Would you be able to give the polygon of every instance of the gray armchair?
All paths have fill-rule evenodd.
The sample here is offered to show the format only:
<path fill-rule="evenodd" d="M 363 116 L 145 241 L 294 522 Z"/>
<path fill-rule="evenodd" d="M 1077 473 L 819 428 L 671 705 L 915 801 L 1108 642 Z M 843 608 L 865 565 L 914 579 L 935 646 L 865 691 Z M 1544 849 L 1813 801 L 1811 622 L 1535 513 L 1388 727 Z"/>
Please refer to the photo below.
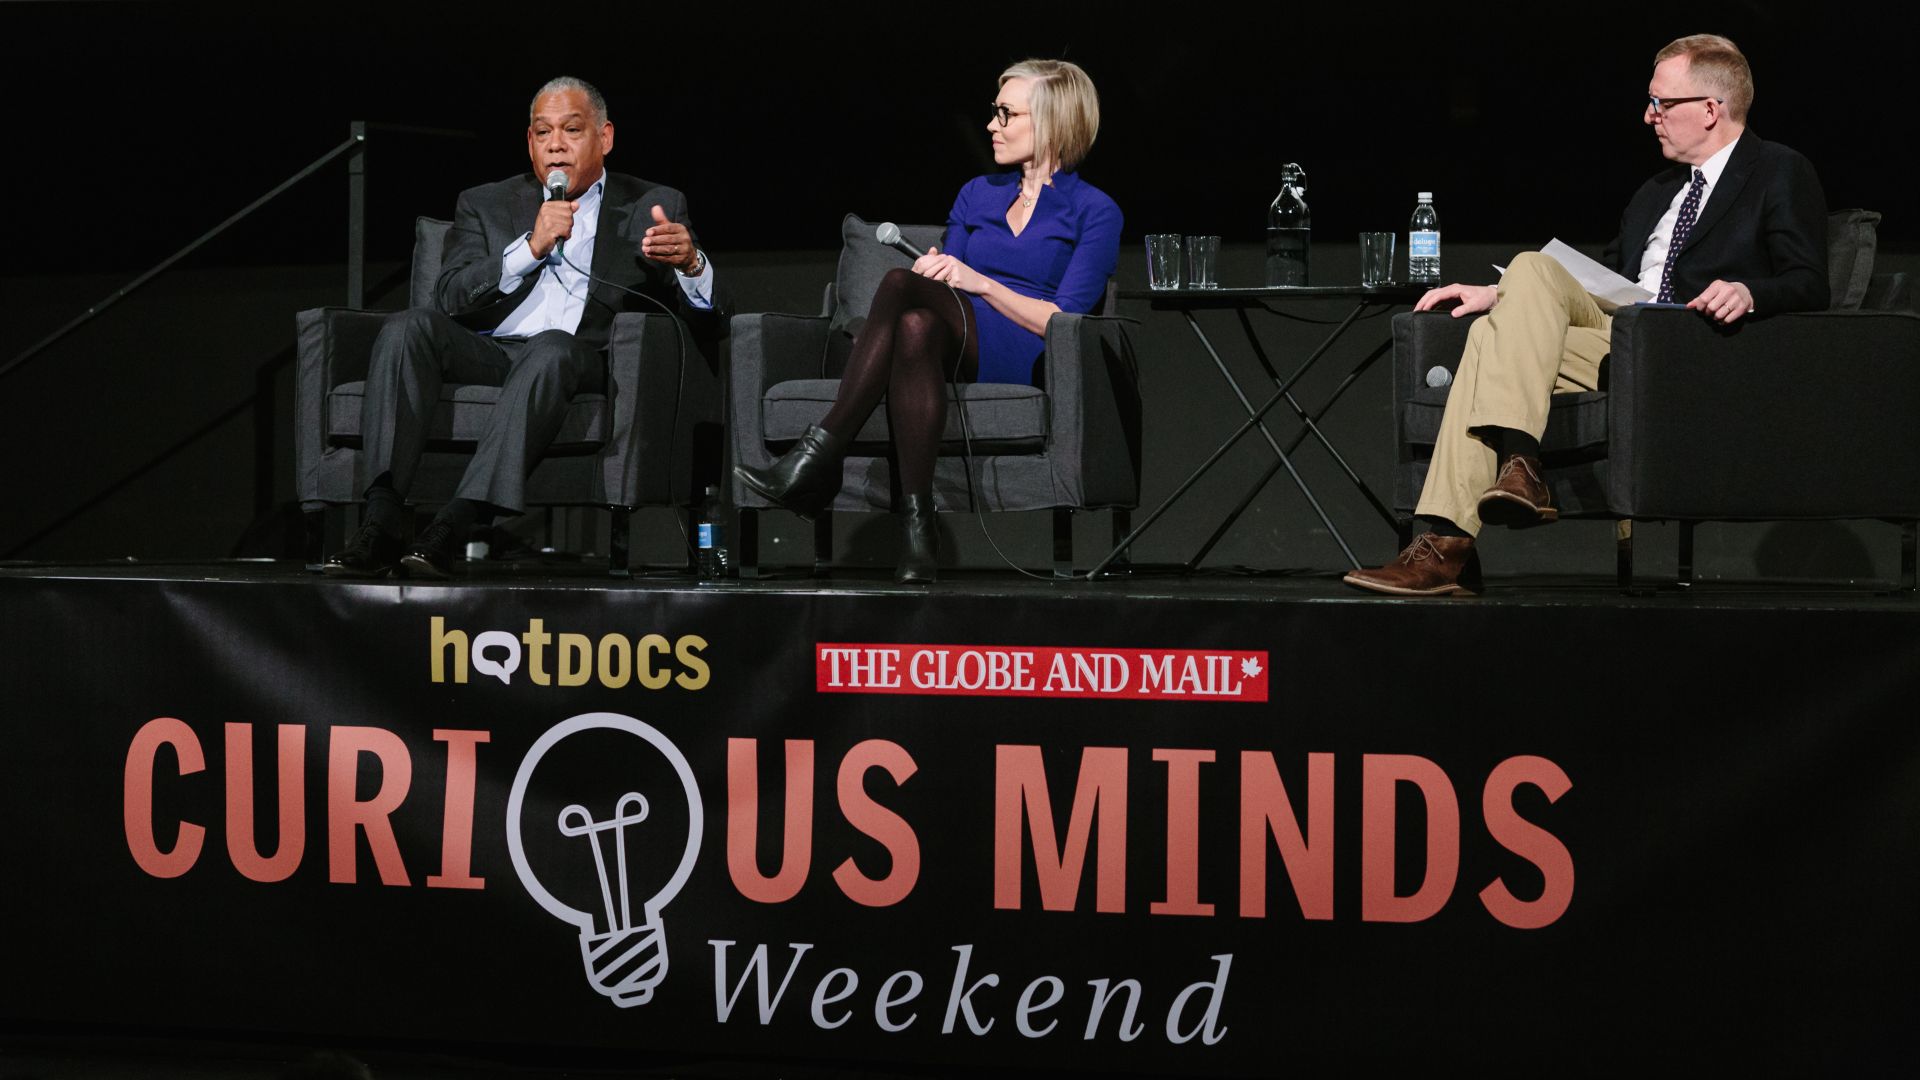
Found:
<path fill-rule="evenodd" d="M 529 506 L 597 506 L 611 511 L 609 572 L 619 577 L 629 573 L 628 525 L 631 511 L 642 506 L 692 506 L 717 469 L 719 392 L 716 365 L 668 316 L 627 313 L 616 316 L 611 330 L 606 393 L 581 393 L 573 401 L 553 444 L 527 480 Z M 297 313 L 298 376 L 295 391 L 297 496 L 310 514 L 359 503 L 368 478 L 360 475 L 361 405 L 373 340 L 387 313 L 321 307 Z M 497 396 L 497 387 L 447 383 L 409 499 L 429 505 L 450 498 Z M 410 306 L 430 307 L 449 223 L 424 217 L 416 220 L 414 256 L 410 276 Z"/>
<path fill-rule="evenodd" d="M 1722 329 L 1686 310 L 1634 307 L 1616 313 L 1602 391 L 1554 395 L 1541 445 L 1548 483 L 1562 515 L 1618 519 L 1618 573 L 1622 589 L 1632 589 L 1632 520 L 1678 521 L 1681 581 L 1691 578 L 1693 526 L 1704 521 L 1884 519 L 1903 525 L 1901 588 L 1914 589 L 1916 522 L 1920 520 L 1920 324 L 1906 274 L 1872 275 L 1876 212 L 1844 211 L 1830 215 L 1829 230 L 1833 311 L 1778 315 Z M 1449 390 L 1428 386 L 1431 369 L 1457 367 L 1472 319 L 1428 312 L 1399 314 L 1394 321 L 1394 393 L 1397 452 L 1393 502 L 1406 542 Z"/>
<path fill-rule="evenodd" d="M 1054 315 L 1047 328 L 1045 353 L 1037 369 L 1043 385 L 967 384 L 950 387 L 950 403 L 933 485 L 939 510 L 971 510 L 970 491 L 984 510 L 1054 510 L 1054 575 L 1071 576 L 1073 510 L 1112 509 L 1114 539 L 1125 536 L 1130 509 L 1138 505 L 1141 431 L 1137 366 L 1126 320 L 1103 315 Z M 847 352 L 886 270 L 911 265 L 906 257 L 875 242 L 872 226 L 851 214 L 843 221 L 843 248 L 835 282 L 827 287 L 822 315 L 752 314 L 733 318 L 728 418 L 734 463 L 764 467 L 825 415 L 834 398 Z M 843 467 L 843 487 L 828 510 L 816 516 L 815 567 L 831 562 L 831 511 L 889 511 L 898 495 L 884 407 L 863 426 Z M 730 491 L 740 514 L 738 564 L 743 577 L 758 576 L 758 511 L 773 504 L 736 482 Z M 937 226 L 907 226 L 901 231 L 922 250 L 941 239 Z M 962 412 L 954 403 L 963 403 L 973 451 L 971 467 L 963 454 Z M 1113 307 L 1111 284 L 1104 311 Z"/>

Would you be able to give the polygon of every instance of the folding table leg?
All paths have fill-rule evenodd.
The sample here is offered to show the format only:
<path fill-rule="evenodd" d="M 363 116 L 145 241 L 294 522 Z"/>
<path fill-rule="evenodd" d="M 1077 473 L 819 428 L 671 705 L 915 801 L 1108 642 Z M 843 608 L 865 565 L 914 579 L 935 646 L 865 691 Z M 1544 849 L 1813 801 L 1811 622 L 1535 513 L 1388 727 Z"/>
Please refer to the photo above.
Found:
<path fill-rule="evenodd" d="M 1264 405 L 1256 407 L 1248 397 L 1207 336 L 1192 311 L 1184 311 L 1184 315 L 1191 329 L 1240 403 L 1249 421 L 1254 425 L 1338 546 L 1354 570 L 1362 567 L 1341 533 L 1265 422 L 1265 416 L 1275 402 L 1285 399 L 1299 417 L 1305 418 L 1307 414 L 1292 398 L 1287 384 L 1282 384 Z M 1354 319 L 1364 307 L 1364 302 L 1353 310 L 1309 361 L 1318 356 Z"/>

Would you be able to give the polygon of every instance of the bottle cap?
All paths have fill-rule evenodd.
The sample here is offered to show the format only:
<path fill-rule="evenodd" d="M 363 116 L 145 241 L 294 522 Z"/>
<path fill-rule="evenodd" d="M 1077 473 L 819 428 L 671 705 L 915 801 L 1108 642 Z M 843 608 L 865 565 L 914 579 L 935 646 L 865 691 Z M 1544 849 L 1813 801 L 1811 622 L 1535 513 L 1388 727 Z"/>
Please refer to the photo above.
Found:
<path fill-rule="evenodd" d="M 1418 200 L 1423 202 L 1427 201 L 1431 201 L 1433 197 L 1431 192 L 1422 191 L 1417 194 Z"/>

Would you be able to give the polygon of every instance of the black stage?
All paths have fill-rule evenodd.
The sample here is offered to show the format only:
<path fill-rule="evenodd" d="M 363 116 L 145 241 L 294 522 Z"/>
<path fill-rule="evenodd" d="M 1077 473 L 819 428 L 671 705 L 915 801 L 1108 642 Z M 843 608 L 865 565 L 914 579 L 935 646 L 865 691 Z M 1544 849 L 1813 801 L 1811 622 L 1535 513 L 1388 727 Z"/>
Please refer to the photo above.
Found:
<path fill-rule="evenodd" d="M 1878 611 L 1920 613 L 1920 599 L 1891 581 L 1744 581 L 1721 578 L 1680 586 L 1654 572 L 1636 579 L 1633 593 L 1623 593 L 1611 574 L 1489 574 L 1483 595 L 1424 601 L 1371 594 L 1342 584 L 1339 570 L 1211 567 L 1188 573 L 1176 565 L 1140 564 L 1094 581 L 1054 579 L 1045 565 L 1028 566 L 1029 578 L 1005 569 L 941 569 L 942 580 L 931 588 L 894 585 L 889 566 L 836 567 L 817 575 L 806 566 L 762 567 L 762 579 L 700 582 L 689 569 L 671 565 L 636 566 L 632 579 L 609 578 L 601 556 L 536 556 L 517 561 L 457 562 L 452 580 L 334 579 L 310 571 L 298 561 L 279 559 L 164 560 L 113 559 L 60 562 L 0 561 L 0 582 L 38 579 L 250 583 L 288 586 L 389 588 L 403 593 L 424 588 L 687 593 L 718 596 L 782 594 L 919 596 L 933 598 L 994 597 L 1050 597 L 1058 600 L 1235 601 L 1250 603 L 1353 604 L 1456 611 L 1456 616 L 1477 608 L 1637 608 L 1676 612 L 1733 609 L 1787 612 Z"/>
<path fill-rule="evenodd" d="M 1920 918 L 1920 602 L 1863 588 L 1713 583 L 1628 598 L 1606 578 L 1493 578 L 1483 598 L 1408 602 L 1354 592 L 1330 574 L 1169 576 L 1063 583 L 963 572 L 930 589 L 896 588 L 879 569 L 709 586 L 666 571 L 616 583 L 579 564 L 484 565 L 447 584 L 332 582 L 285 562 L 0 566 L 0 697 L 8 708 L 7 979 L 0 993 L 0 1076 L 259 1076 L 309 1047 L 340 1047 L 376 1062 L 380 1075 L 757 1075 L 1034 1073 L 1269 1075 L 1277 1062 L 1360 1069 L 1460 1058 L 1598 1072 L 1661 1055 L 1790 1071 L 1910 1061 L 1914 930 Z M 665 886 L 644 919 L 605 885 L 615 858 L 567 821 L 607 830 Z M 611 940 L 643 966 L 611 972 L 595 950 Z M 652 811 L 615 810 L 628 791 Z"/>

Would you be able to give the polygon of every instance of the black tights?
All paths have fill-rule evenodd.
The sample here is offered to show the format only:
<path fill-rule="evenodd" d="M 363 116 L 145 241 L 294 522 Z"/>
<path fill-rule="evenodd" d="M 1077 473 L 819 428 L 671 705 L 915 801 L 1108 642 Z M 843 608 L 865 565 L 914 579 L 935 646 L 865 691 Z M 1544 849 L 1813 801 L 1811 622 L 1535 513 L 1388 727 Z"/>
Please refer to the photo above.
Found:
<path fill-rule="evenodd" d="M 900 268 L 887 272 L 877 291 L 866 324 L 855 339 L 835 403 L 820 424 L 838 438 L 851 441 L 884 395 L 904 494 L 930 494 L 940 438 L 944 428 L 949 372 L 956 382 L 973 382 L 978 372 L 978 343 L 968 299 L 942 284 Z"/>

